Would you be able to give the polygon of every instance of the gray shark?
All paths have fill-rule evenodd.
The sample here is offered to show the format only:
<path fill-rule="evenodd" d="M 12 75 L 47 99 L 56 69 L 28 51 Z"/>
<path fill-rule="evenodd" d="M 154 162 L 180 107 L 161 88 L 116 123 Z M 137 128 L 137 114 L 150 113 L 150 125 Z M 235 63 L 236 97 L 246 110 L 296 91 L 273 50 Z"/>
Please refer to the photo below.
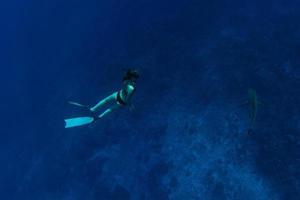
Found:
<path fill-rule="evenodd" d="M 249 112 L 250 126 L 248 130 L 248 133 L 250 133 L 254 131 L 252 130 L 255 124 L 256 119 L 257 115 L 257 113 L 259 105 L 261 105 L 260 101 L 258 100 L 258 96 L 256 91 L 254 89 L 250 88 L 248 91 L 248 97 L 247 101 L 242 105 L 248 105 L 249 107 Z"/>

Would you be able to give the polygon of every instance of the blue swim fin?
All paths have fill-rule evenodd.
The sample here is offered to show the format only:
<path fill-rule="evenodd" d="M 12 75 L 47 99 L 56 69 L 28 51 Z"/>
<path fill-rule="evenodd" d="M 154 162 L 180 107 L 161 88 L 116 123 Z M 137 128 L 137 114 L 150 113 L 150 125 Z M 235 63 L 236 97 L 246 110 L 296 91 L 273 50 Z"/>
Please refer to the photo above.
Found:
<path fill-rule="evenodd" d="M 90 124 L 95 121 L 95 118 L 93 117 L 76 117 L 78 118 L 73 118 L 65 119 L 65 128 L 68 128 L 80 126 Z"/>

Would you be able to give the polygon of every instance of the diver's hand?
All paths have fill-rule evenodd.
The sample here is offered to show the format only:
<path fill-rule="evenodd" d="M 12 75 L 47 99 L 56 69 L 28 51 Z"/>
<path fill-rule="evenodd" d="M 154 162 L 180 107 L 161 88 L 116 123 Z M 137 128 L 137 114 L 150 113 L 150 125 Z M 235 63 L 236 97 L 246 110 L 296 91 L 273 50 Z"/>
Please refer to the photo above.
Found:
<path fill-rule="evenodd" d="M 129 105 L 129 110 L 132 111 L 134 111 L 135 110 L 135 106 L 132 104 Z"/>

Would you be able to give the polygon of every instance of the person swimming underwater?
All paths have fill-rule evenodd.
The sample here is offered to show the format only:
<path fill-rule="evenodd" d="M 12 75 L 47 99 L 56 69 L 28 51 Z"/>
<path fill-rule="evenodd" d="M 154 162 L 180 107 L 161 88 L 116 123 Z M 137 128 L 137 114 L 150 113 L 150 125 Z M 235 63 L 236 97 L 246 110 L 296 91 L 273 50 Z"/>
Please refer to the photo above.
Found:
<path fill-rule="evenodd" d="M 125 72 L 125 73 L 123 77 L 123 88 L 120 90 L 115 92 L 102 100 L 101 100 L 94 106 L 90 108 L 87 106 L 74 102 L 68 102 L 71 104 L 78 106 L 87 108 L 91 113 L 91 116 L 83 117 L 79 117 L 75 118 L 65 119 L 65 128 L 68 128 L 80 126 L 92 123 L 99 119 L 116 110 L 120 108 L 124 107 L 128 105 L 132 106 L 131 101 L 132 97 L 134 94 L 136 90 L 136 82 L 139 77 L 139 74 L 137 70 L 130 69 Z M 113 104 L 109 108 L 99 115 L 94 114 L 99 110 L 99 109 L 108 104 Z"/>

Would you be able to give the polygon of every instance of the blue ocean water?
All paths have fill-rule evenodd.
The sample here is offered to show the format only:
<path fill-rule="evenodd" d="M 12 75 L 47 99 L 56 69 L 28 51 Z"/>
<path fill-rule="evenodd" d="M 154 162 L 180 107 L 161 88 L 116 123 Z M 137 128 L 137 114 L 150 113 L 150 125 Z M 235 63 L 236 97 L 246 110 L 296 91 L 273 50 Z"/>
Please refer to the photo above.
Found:
<path fill-rule="evenodd" d="M 71 1 L 47 0 L 14 0 L 0 3 L 0 43 L 1 84 L 0 195 L 0 200 L 203 200 L 300 200 L 300 194 L 300 48 L 300 3 L 296 1 L 241 1 L 235 0 L 215 1 L 187 0 L 183 1 L 149 0 L 132 1 L 106 0 Z M 91 125 L 70 129 L 64 129 L 64 118 L 84 115 L 82 110 L 66 103 L 71 100 L 93 105 L 122 86 L 122 75 L 125 68 L 138 68 L 140 74 L 134 99 L 135 110 L 124 109 L 111 114 Z M 252 99 L 248 97 L 248 91 L 251 87 L 257 94 L 256 108 L 251 107 Z M 255 124 L 251 125 L 251 113 Z"/>

